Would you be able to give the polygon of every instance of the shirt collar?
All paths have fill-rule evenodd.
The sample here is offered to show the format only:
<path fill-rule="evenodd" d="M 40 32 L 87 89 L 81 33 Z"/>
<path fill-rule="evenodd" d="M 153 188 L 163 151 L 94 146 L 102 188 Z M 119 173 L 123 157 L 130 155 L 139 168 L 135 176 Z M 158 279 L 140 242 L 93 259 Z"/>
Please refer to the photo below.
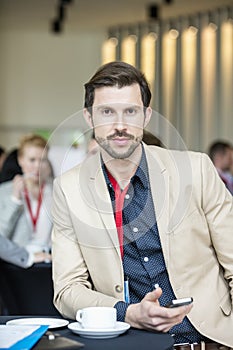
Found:
<path fill-rule="evenodd" d="M 140 180 L 142 184 L 145 189 L 149 187 L 149 178 L 147 162 L 146 156 L 143 144 L 142 147 L 142 154 L 140 162 L 135 174 L 134 175 L 131 180 L 132 183 L 136 178 Z"/>
<path fill-rule="evenodd" d="M 149 179 L 148 168 L 147 163 L 146 156 L 143 144 L 142 145 L 142 154 L 140 162 L 138 167 L 134 175 L 131 179 L 131 183 L 132 183 L 138 179 L 146 190 L 149 186 Z M 108 176 L 106 167 L 101 156 L 101 163 L 103 172 L 106 182 L 106 184 L 110 187 L 112 186 Z"/>

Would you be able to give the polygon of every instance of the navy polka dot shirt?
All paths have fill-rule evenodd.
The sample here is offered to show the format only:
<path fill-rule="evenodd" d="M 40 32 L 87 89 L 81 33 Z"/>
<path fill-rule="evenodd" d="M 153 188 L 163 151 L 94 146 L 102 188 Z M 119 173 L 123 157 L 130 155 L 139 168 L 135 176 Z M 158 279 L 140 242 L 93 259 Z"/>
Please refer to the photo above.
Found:
<path fill-rule="evenodd" d="M 125 196 L 123 212 L 124 248 L 123 266 L 125 278 L 129 280 L 129 285 L 130 303 L 137 303 L 141 301 L 146 294 L 154 289 L 155 283 L 158 283 L 163 292 L 159 300 L 161 306 L 166 306 L 171 300 L 176 298 L 170 283 L 164 260 L 158 229 L 156 221 L 155 210 L 152 197 L 146 158 L 144 150 L 140 164 L 131 180 L 129 188 Z M 174 334 L 175 343 L 191 342 L 192 343 L 207 339 L 199 334 L 190 322 L 186 316 L 182 323 L 173 327 L 168 333 Z M 120 301 L 116 305 L 118 321 L 124 321 L 126 311 L 129 304 Z M 114 211 L 115 205 L 115 193 L 107 174 L 105 166 L 103 164 L 103 170 L 108 187 Z"/>

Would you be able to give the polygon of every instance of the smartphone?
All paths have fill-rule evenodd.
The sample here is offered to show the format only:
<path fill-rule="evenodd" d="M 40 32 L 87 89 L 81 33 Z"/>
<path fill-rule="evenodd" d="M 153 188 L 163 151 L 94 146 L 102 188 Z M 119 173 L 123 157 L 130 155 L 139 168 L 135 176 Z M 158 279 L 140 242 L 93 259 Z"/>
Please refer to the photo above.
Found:
<path fill-rule="evenodd" d="M 193 298 L 191 297 L 186 297 L 188 298 L 175 299 L 170 302 L 166 307 L 171 308 L 177 307 L 185 305 L 187 305 L 193 302 Z"/>

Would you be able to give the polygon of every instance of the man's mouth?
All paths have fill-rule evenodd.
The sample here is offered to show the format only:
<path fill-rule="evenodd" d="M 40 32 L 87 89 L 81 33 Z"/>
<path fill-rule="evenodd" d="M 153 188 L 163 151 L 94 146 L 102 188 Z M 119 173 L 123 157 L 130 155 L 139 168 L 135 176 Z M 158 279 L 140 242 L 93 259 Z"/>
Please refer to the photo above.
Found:
<path fill-rule="evenodd" d="M 115 137 L 117 138 L 113 138 L 112 140 L 115 144 L 119 145 L 123 145 L 127 144 L 130 139 L 131 138 L 121 137 Z"/>
<path fill-rule="evenodd" d="M 116 132 L 116 133 L 107 137 L 108 140 L 133 140 L 134 138 L 134 136 L 126 133 L 127 132 Z"/>

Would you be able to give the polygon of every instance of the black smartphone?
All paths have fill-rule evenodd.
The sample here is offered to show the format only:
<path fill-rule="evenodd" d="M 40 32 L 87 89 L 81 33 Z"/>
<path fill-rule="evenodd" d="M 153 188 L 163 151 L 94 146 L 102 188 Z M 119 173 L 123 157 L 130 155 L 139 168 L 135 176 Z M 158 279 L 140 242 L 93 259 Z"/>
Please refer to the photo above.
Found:
<path fill-rule="evenodd" d="M 166 307 L 171 308 L 177 307 L 185 305 L 187 305 L 193 302 L 193 298 L 191 297 L 186 297 L 188 298 L 175 299 L 170 302 Z"/>

